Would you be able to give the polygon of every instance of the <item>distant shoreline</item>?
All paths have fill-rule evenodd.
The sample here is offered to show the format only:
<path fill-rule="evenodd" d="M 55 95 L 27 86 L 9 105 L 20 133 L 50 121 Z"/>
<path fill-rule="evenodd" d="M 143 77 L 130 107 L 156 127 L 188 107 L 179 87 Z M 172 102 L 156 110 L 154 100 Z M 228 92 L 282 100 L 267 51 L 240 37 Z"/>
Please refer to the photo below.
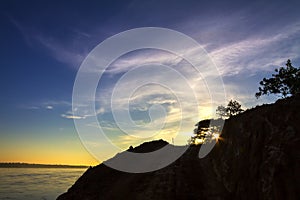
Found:
<path fill-rule="evenodd" d="M 0 168 L 82 168 L 87 168 L 90 166 L 78 165 L 67 165 L 49 164 L 40 164 L 22 163 L 0 163 Z"/>

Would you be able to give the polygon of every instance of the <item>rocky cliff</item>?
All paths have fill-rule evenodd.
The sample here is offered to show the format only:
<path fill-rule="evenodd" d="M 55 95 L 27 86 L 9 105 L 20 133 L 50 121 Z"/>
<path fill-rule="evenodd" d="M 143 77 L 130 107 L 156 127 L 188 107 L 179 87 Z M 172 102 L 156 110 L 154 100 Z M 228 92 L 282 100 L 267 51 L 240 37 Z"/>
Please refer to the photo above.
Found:
<path fill-rule="evenodd" d="M 299 165 L 300 157 L 300 96 L 278 101 L 271 105 L 263 105 L 226 120 L 220 140 L 209 155 L 202 159 L 198 159 L 199 146 L 191 146 L 183 156 L 167 167 L 160 170 L 148 173 L 133 174 L 117 171 L 102 164 L 88 169 L 66 193 L 59 196 L 58 200 L 133 199 L 156 199 L 184 199 L 188 200 L 199 199 L 293 199 L 299 199 L 300 183 Z M 143 144 L 130 150 L 134 152 L 148 152 L 164 146 L 166 142 L 160 140 Z"/>
<path fill-rule="evenodd" d="M 300 176 L 299 172 L 300 150 L 300 96 L 283 100 L 279 100 L 274 104 L 261 106 L 245 112 L 226 121 L 224 127 L 222 136 L 225 140 L 218 143 L 208 158 L 212 167 L 218 178 L 222 183 L 232 198 L 237 199 L 299 199 L 298 192 L 300 188 Z"/>

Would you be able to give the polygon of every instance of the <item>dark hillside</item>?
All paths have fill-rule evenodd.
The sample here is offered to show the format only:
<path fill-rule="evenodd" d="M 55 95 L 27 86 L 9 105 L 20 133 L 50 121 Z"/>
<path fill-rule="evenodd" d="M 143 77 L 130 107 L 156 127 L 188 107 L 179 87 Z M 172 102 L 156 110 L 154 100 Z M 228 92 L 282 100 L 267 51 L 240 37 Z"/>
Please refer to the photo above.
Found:
<path fill-rule="evenodd" d="M 111 199 L 141 199 L 145 200 L 174 199 L 184 199 L 188 200 L 199 199 L 293 199 L 299 199 L 298 191 L 300 190 L 299 176 L 300 146 L 300 96 L 278 101 L 274 104 L 260 106 L 226 120 L 221 138 L 210 154 L 202 159 L 198 159 L 199 146 L 191 146 L 183 156 L 167 167 L 157 171 L 147 173 L 133 174 L 117 171 L 102 164 L 88 169 L 66 193 L 60 196 L 57 200 L 88 200 Z M 162 147 L 168 143 L 160 140 L 146 143 L 130 150 L 134 152 L 148 152 Z"/>

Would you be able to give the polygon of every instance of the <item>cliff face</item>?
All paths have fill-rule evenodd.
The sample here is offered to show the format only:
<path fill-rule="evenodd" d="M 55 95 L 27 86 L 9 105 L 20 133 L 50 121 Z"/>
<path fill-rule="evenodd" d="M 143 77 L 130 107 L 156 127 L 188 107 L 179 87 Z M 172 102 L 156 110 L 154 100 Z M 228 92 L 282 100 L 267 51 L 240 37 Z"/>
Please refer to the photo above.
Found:
<path fill-rule="evenodd" d="M 298 199 L 296 195 L 300 188 L 299 176 L 300 146 L 300 142 L 299 138 L 300 132 L 300 96 L 277 101 L 275 104 L 262 106 L 245 112 L 226 121 L 222 135 L 223 141 L 220 141 L 209 156 L 210 162 L 218 178 L 223 184 L 227 191 L 231 194 L 233 198 L 240 199 Z"/>
<path fill-rule="evenodd" d="M 278 101 L 272 105 L 265 105 L 247 111 L 226 121 L 220 140 L 209 155 L 202 159 L 198 158 L 199 147 L 195 146 L 190 147 L 183 156 L 167 167 L 154 172 L 138 174 L 132 174 L 114 170 L 102 164 L 88 169 L 66 193 L 60 196 L 57 200 L 120 199 L 185 199 L 189 200 L 198 199 L 299 199 L 297 192 L 300 188 L 299 162 L 300 158 L 299 148 L 300 144 L 300 96 Z M 166 145 L 163 140 L 143 144 L 129 151 L 135 152 L 148 152 Z"/>

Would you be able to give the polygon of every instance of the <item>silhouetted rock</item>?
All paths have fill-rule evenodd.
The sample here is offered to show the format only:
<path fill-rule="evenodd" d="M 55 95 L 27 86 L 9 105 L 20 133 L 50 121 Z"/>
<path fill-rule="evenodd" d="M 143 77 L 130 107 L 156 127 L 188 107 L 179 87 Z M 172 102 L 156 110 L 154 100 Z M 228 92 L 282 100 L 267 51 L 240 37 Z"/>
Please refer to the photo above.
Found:
<path fill-rule="evenodd" d="M 141 199 L 145 200 L 176 199 L 190 200 L 197 199 L 284 199 L 299 199 L 298 191 L 300 190 L 299 175 L 300 119 L 300 97 L 297 96 L 278 101 L 274 104 L 260 106 L 226 120 L 221 138 L 210 154 L 202 159 L 198 159 L 199 146 L 191 146 L 180 158 L 170 165 L 157 171 L 146 173 L 125 173 L 110 168 L 102 164 L 88 169 L 68 191 L 60 196 L 57 200 L 88 200 L 111 199 Z M 127 151 L 139 153 L 156 150 L 166 145 L 165 141 L 160 140 L 146 143 Z"/>
<path fill-rule="evenodd" d="M 275 104 L 269 105 L 264 105 L 247 111 L 226 121 L 223 131 L 222 136 L 225 140 L 219 141 L 209 156 L 211 166 L 214 170 L 217 176 L 218 180 L 221 180 L 226 189 L 231 195 L 235 199 L 299 199 L 298 192 L 300 188 L 300 177 L 299 172 L 300 150 L 300 96 L 296 96 L 285 99 L 278 100 Z"/>
<path fill-rule="evenodd" d="M 142 144 L 134 148 L 131 146 L 133 148 L 129 148 L 130 151 L 136 153 L 146 153 L 155 151 L 162 148 L 168 144 L 169 143 L 165 141 L 161 139 L 161 140 L 146 142 L 145 142 Z"/>

